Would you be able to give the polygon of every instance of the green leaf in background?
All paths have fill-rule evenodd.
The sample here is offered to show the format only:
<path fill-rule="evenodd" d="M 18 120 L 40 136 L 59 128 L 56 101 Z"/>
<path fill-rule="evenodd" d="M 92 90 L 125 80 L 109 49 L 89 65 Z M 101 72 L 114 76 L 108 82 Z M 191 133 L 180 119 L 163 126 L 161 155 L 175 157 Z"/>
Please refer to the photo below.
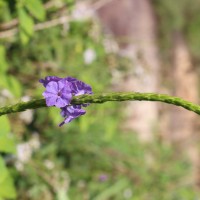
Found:
<path fill-rule="evenodd" d="M 4 198 L 8 199 L 7 198 L 11 199 L 16 198 L 16 191 L 14 186 L 12 177 L 11 177 L 9 172 L 5 165 L 4 161 L 1 156 L 0 159 L 0 170 L 1 174 L 0 179 L 0 198 L 4 199 Z"/>
<path fill-rule="evenodd" d="M 8 133 L 0 133 L 0 152 L 9 153 L 15 153 L 16 151 L 14 137 Z"/>
<path fill-rule="evenodd" d="M 67 4 L 69 11 L 70 11 L 74 8 L 75 0 L 65 0 L 65 1 Z"/>
<path fill-rule="evenodd" d="M 0 15 L 1 13 L 0 19 L 1 23 L 3 21 L 8 21 L 12 19 L 12 15 L 10 9 L 9 10 L 9 5 L 8 1 L 0 0 Z"/>
<path fill-rule="evenodd" d="M 11 130 L 9 121 L 7 117 L 8 116 L 1 116 L 0 119 L 0 152 L 9 153 L 15 153 L 16 149 L 15 147 L 14 136 L 13 138 L 11 134 L 10 136 L 10 130 Z"/>
<path fill-rule="evenodd" d="M 9 90 L 15 97 L 20 98 L 22 93 L 22 87 L 20 83 L 15 77 L 11 76 L 6 76 L 2 74 L 0 74 L 0 87 L 5 89 L 5 88 Z"/>
<path fill-rule="evenodd" d="M 8 89 L 12 92 L 13 95 L 19 98 L 20 98 L 22 93 L 22 88 L 20 83 L 15 77 L 11 76 L 7 76 L 7 85 Z"/>
<path fill-rule="evenodd" d="M 129 184 L 127 180 L 126 179 L 123 179 L 119 180 L 113 185 L 109 187 L 101 193 L 99 194 L 95 197 L 94 196 L 94 200 L 98 200 L 109 199 L 114 196 L 122 192 L 122 190 L 128 186 Z"/>
<path fill-rule="evenodd" d="M 11 130 L 10 123 L 7 116 L 1 116 L 0 119 L 0 134 L 3 133 L 9 133 Z"/>
<path fill-rule="evenodd" d="M 5 47 L 1 45 L 0 46 L 0 73 L 5 73 L 8 67 L 8 66 L 5 56 L 6 58 L 5 53 Z"/>
<path fill-rule="evenodd" d="M 8 171 L 6 167 L 3 159 L 2 158 L 1 156 L 0 158 L 0 170 L 1 174 L 0 179 L 0 186 L 2 184 L 8 175 Z"/>
<path fill-rule="evenodd" d="M 25 6 L 33 16 L 37 19 L 42 21 L 43 20 L 44 20 L 46 15 L 45 10 L 43 6 L 43 5 L 40 0 L 27 0 L 25 4 Z"/>
<path fill-rule="evenodd" d="M 0 87 L 3 88 L 7 88 L 7 82 L 5 74 L 1 74 L 0 72 Z"/>
<path fill-rule="evenodd" d="M 30 38 L 33 35 L 34 31 L 34 24 L 33 20 L 27 13 L 23 8 L 19 8 L 18 11 L 18 15 L 20 27 L 20 31 L 19 33 L 21 42 L 23 43 L 21 44 L 27 44 Z"/>
<path fill-rule="evenodd" d="M 56 126 L 62 122 L 63 120 L 63 119 L 60 115 L 56 114 L 59 112 L 57 108 L 55 107 L 51 107 L 51 109 L 49 109 L 49 115 L 51 118 L 55 126 Z"/>
<path fill-rule="evenodd" d="M 12 177 L 11 177 L 9 173 L 7 177 L 5 180 L 1 185 L 0 183 L 0 196 L 4 198 L 12 198 L 10 199 L 16 198 L 16 191 L 14 186 Z"/>

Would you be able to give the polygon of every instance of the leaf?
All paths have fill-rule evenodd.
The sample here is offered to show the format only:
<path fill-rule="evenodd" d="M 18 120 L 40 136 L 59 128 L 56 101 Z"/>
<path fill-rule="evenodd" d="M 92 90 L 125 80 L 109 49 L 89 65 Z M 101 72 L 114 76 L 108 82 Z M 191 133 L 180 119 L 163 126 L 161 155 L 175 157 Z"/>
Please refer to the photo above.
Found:
<path fill-rule="evenodd" d="M 13 183 L 13 180 L 8 170 L 5 165 L 4 161 L 1 156 L 0 159 L 0 174 L 1 172 L 0 181 L 0 198 L 1 198 L 5 199 L 4 198 L 8 199 L 6 198 L 12 198 L 10 199 L 16 198 L 16 190 Z"/>
<path fill-rule="evenodd" d="M 0 175 L 1 173 L 0 180 L 0 184 L 4 182 L 4 181 L 8 175 L 8 171 L 6 167 L 3 159 L 2 158 L 1 156 L 0 159 Z"/>
<path fill-rule="evenodd" d="M 9 153 L 14 153 L 16 152 L 15 141 L 13 136 L 9 133 L 0 133 L 0 152 Z"/>
<path fill-rule="evenodd" d="M 7 82 L 5 74 L 0 74 L 0 86 L 3 88 L 7 88 Z"/>
<path fill-rule="evenodd" d="M 95 200 L 109 199 L 114 196 L 118 194 L 126 187 L 127 187 L 128 183 L 129 182 L 125 179 L 121 179 L 123 180 L 120 180 L 111 186 L 109 187 L 101 193 L 97 195 L 94 199 Z"/>
<path fill-rule="evenodd" d="M 1 116 L 0 119 L 0 152 L 10 153 L 14 153 L 16 152 L 15 143 L 14 137 L 11 135 L 10 134 L 11 129 L 9 121 L 7 117 L 8 116 Z"/>
<path fill-rule="evenodd" d="M 44 20 L 46 15 L 44 7 L 40 0 L 27 0 L 25 4 L 25 6 L 33 16 L 37 19 L 41 21 Z"/>
<path fill-rule="evenodd" d="M 1 45 L 0 46 L 0 71 L 1 73 L 5 73 L 8 67 L 8 65 L 6 59 L 5 47 Z"/>
<path fill-rule="evenodd" d="M 11 177 L 9 173 L 7 177 L 5 180 L 1 185 L 0 183 L 0 196 L 4 198 L 16 198 L 16 190 L 14 186 L 12 177 Z"/>
<path fill-rule="evenodd" d="M 22 86 L 18 80 L 13 76 L 9 76 L 1 75 L 0 73 L 0 86 L 5 89 L 5 88 L 9 90 L 14 96 L 20 98 L 22 93 Z"/>
<path fill-rule="evenodd" d="M 34 31 L 34 24 L 33 20 L 27 13 L 23 8 L 19 8 L 18 11 L 18 15 L 20 27 L 20 31 L 19 33 L 21 41 L 23 44 L 27 44 L 31 36 L 33 35 Z"/>
<path fill-rule="evenodd" d="M 87 117 L 85 116 L 83 116 L 79 118 L 79 120 L 80 124 L 79 122 L 80 131 L 83 133 L 87 133 L 90 126 L 90 122 L 92 121 L 88 120 L 89 119 L 87 115 Z"/>
<path fill-rule="evenodd" d="M 10 123 L 7 116 L 3 115 L 5 116 L 1 116 L 0 119 L 0 135 L 3 131 L 3 133 L 9 133 L 11 130 Z"/>
<path fill-rule="evenodd" d="M 49 115 L 52 120 L 55 126 L 56 125 L 57 127 L 64 119 L 60 116 L 62 115 L 57 114 L 58 112 L 58 108 L 56 107 L 51 107 L 51 109 L 49 109 Z"/>
<path fill-rule="evenodd" d="M 19 97 L 17 98 L 21 97 L 22 92 L 22 88 L 20 83 L 15 77 L 11 76 L 7 76 L 7 86 L 8 88 L 12 93 L 13 94 L 17 97 Z"/>

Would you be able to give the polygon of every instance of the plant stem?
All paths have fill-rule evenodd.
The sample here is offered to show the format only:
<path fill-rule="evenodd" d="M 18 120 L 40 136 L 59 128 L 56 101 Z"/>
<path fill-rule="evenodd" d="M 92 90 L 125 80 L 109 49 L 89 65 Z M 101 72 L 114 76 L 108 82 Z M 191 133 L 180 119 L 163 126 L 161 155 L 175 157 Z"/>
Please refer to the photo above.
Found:
<path fill-rule="evenodd" d="M 167 95 L 163 94 L 149 93 L 126 92 L 125 93 L 121 92 L 120 92 L 118 93 L 106 93 L 100 94 L 86 95 L 74 96 L 71 102 L 72 105 L 75 105 L 89 103 L 104 103 L 110 101 L 157 101 L 175 105 L 180 106 L 186 109 L 194 112 L 200 115 L 200 106 L 191 102 L 184 100 L 180 98 Z M 7 106 L 3 107 L 0 108 L 0 116 L 6 114 L 25 111 L 27 109 L 35 109 L 39 108 L 46 107 L 45 99 L 40 99 L 36 100 L 32 100 L 27 102 L 21 102 L 14 105 Z"/>

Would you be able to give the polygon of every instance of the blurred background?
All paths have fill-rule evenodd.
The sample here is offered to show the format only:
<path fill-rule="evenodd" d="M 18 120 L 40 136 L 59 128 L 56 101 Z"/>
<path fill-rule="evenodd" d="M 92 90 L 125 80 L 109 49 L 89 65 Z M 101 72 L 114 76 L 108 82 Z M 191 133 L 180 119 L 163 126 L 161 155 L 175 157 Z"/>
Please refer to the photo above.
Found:
<path fill-rule="evenodd" d="M 0 105 L 2 106 L 32 99 L 42 98 L 43 86 L 37 81 L 48 75 L 64 77 L 69 76 L 75 77 L 91 85 L 94 92 L 128 91 L 143 92 L 155 92 L 178 96 L 198 104 L 199 95 L 200 33 L 200 0 L 83 0 L 0 0 Z M 100 105 L 90 105 L 87 109 L 87 114 L 59 129 L 58 125 L 62 120 L 57 108 L 43 108 L 0 117 L 0 200 L 12 199 L 27 200 L 129 200 L 195 200 L 200 199 L 200 184 L 199 133 L 200 129 L 199 118 L 196 114 L 174 106 L 150 102 L 126 102 L 124 103 L 107 103 Z"/>

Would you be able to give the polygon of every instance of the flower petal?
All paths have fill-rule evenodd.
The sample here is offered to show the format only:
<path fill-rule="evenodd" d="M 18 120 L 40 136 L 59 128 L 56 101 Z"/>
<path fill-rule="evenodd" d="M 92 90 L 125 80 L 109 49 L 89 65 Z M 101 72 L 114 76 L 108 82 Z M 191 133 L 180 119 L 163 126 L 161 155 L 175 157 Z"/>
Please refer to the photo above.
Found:
<path fill-rule="evenodd" d="M 48 83 L 46 87 L 46 91 L 50 93 L 57 94 L 58 90 L 58 83 L 54 81 L 52 81 Z"/>
<path fill-rule="evenodd" d="M 58 97 L 55 103 L 55 106 L 61 108 L 66 106 L 69 102 L 64 99 L 63 99 L 59 97 Z"/>
<path fill-rule="evenodd" d="M 71 93 L 63 92 L 61 96 L 62 99 L 66 101 L 67 104 L 71 104 L 70 103 L 72 99 L 72 94 Z"/>
<path fill-rule="evenodd" d="M 46 79 L 40 79 L 39 82 L 43 84 L 43 85 L 45 88 L 47 84 L 52 81 L 57 82 L 63 78 L 60 78 L 56 76 L 48 76 L 46 77 L 44 78 Z"/>
<path fill-rule="evenodd" d="M 61 115 L 64 117 L 71 116 L 75 118 L 86 113 L 86 111 L 82 109 L 81 110 L 81 105 L 76 105 L 72 106 L 67 106 L 61 109 Z"/>
<path fill-rule="evenodd" d="M 78 81 L 78 79 L 71 77 L 66 77 L 65 80 L 68 80 L 66 81 L 71 82 Z"/>
<path fill-rule="evenodd" d="M 59 91 L 63 89 L 66 85 L 66 81 L 63 79 L 59 81 L 58 82 L 58 89 Z"/>
<path fill-rule="evenodd" d="M 59 91 L 63 94 L 71 94 L 72 95 L 71 85 L 72 84 L 66 81 L 65 82 L 65 86 Z"/>
<path fill-rule="evenodd" d="M 48 97 L 46 98 L 46 102 L 47 106 L 54 106 L 56 102 L 56 100 L 57 98 L 53 96 L 52 97 Z"/>
<path fill-rule="evenodd" d="M 53 97 L 57 97 L 57 94 L 52 93 L 47 91 L 46 91 L 45 92 L 44 91 L 42 95 L 45 97 L 45 98 L 55 96 Z"/>

